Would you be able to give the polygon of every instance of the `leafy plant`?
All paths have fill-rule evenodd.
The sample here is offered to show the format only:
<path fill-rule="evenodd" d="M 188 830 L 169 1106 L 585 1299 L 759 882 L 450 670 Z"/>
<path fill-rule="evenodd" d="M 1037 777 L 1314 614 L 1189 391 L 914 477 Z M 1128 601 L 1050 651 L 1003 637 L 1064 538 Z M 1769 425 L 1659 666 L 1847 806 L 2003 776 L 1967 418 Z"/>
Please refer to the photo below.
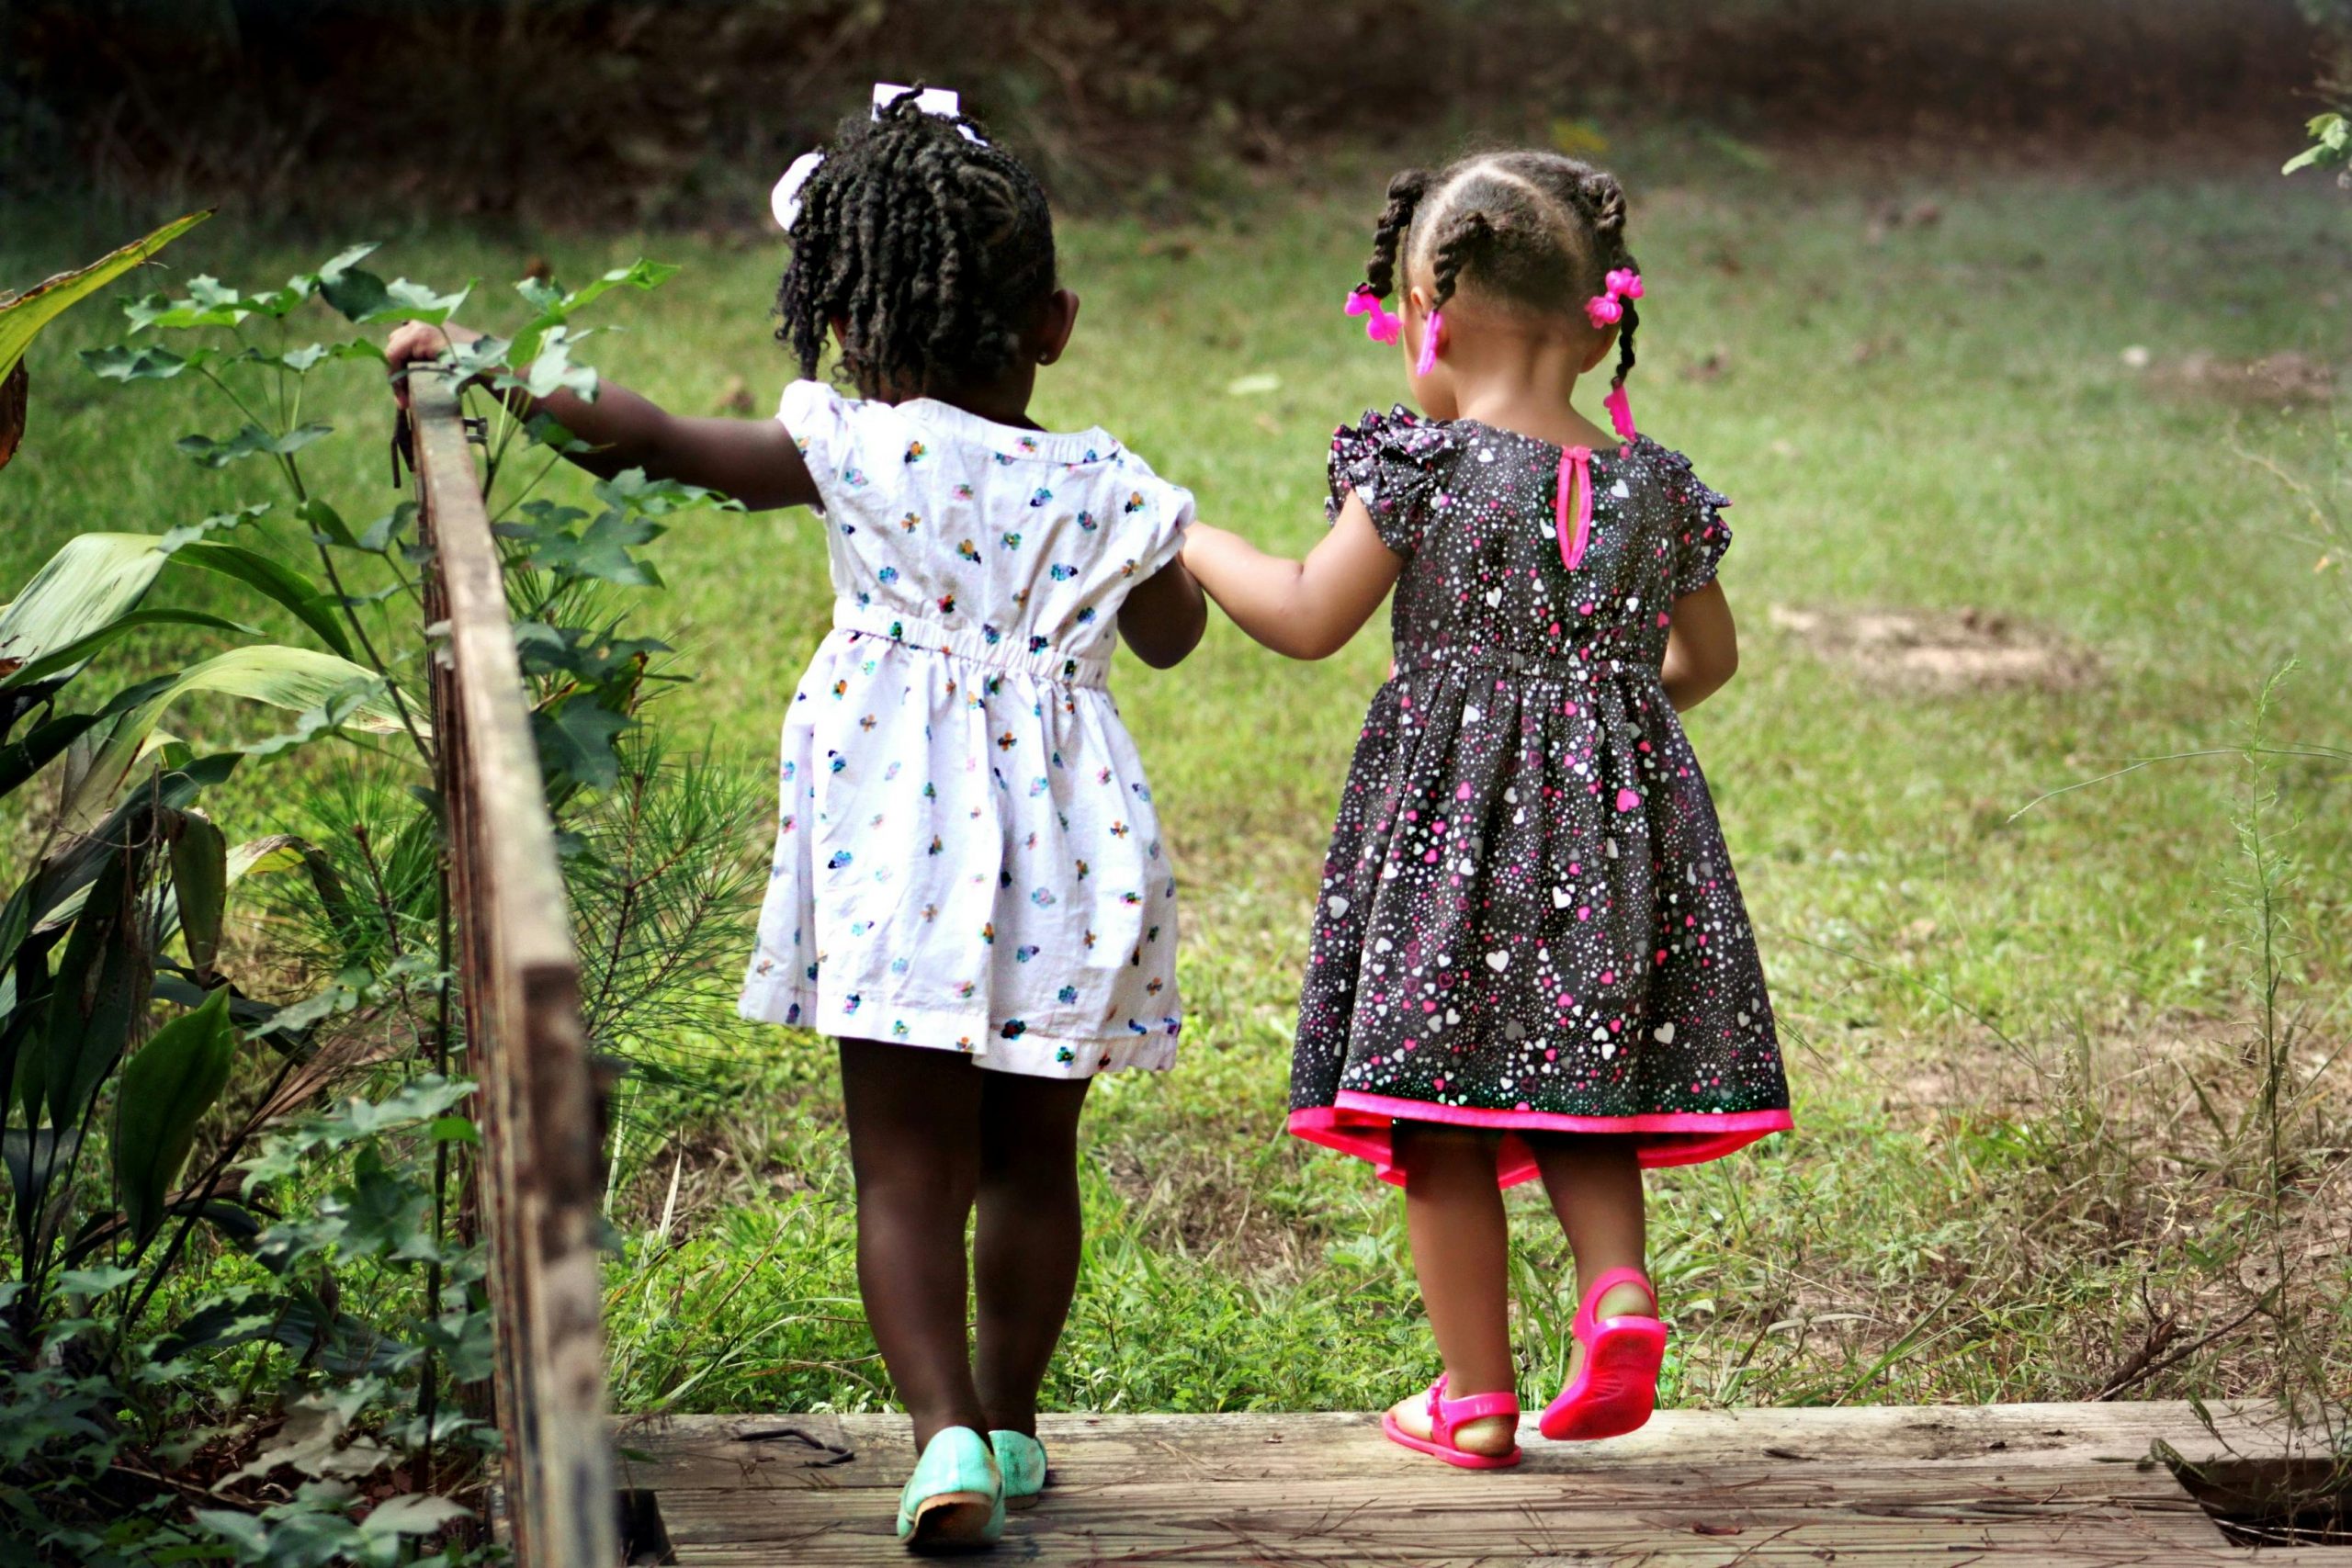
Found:
<path fill-rule="evenodd" d="M 0 467 L 5 467 L 17 449 L 27 418 L 28 377 L 22 361 L 27 349 L 43 328 L 68 309 L 152 258 L 166 245 L 211 216 L 209 210 L 186 215 L 85 267 L 53 276 L 21 295 L 0 299 Z"/>
<path fill-rule="evenodd" d="M 249 1562 L 402 1562 L 471 1511 L 382 1492 L 395 1460 L 444 1498 L 472 1496 L 492 1437 L 453 1394 L 491 1371 L 483 1260 L 454 1163 L 471 1146 L 436 738 L 421 700 L 435 644 L 413 503 L 363 522 L 312 484 L 310 454 L 334 432 L 303 414 L 306 378 L 354 364 L 380 375 L 375 344 L 347 330 L 448 315 L 469 296 L 367 272 L 361 245 L 274 288 L 243 289 L 207 276 L 128 303 L 129 339 L 84 356 L 94 374 L 119 384 L 189 381 L 220 402 L 234 428 L 183 436 L 177 449 L 202 468 L 267 476 L 276 493 L 160 536 L 79 536 L 0 615 L 0 718 L 40 717 L 21 743 L 0 747 L 0 784 L 54 777 L 40 866 L 0 918 L 0 998 L 43 1010 L 39 1032 L 0 1010 L 0 1082 L 25 1086 L 8 1148 L 26 1280 L 7 1295 L 17 1379 L 0 1392 L 20 1421 L 27 1481 L 0 1483 L 0 1509 L 39 1517 L 54 1552 L 196 1551 Z M 731 840 L 757 811 L 742 785 L 646 731 L 640 709 L 676 679 L 666 643 L 633 633 L 618 596 L 662 581 L 641 552 L 675 512 L 716 498 L 632 471 L 594 484 L 586 507 L 538 493 L 571 437 L 490 407 L 485 474 L 545 778 L 581 926 L 594 1039 L 678 1071 L 658 1020 L 713 1026 L 703 978 L 746 887 Z M 322 646 L 240 648 L 131 684 L 95 713 L 58 716 L 55 699 L 70 680 L 143 627 L 171 624 L 251 636 L 220 615 L 145 606 L 151 589 L 193 573 L 236 583 Z M 577 314 L 608 292 L 656 287 L 672 269 L 641 261 L 572 290 L 535 279 L 517 286 L 525 320 L 464 365 L 492 394 L 518 388 L 595 394 Z M 238 764 L 335 736 L 359 742 L 301 775 L 282 832 L 236 846 L 190 803 Z M 216 1453 L 212 1495 L 240 1508 L 188 1510 L 159 1490 L 131 1534 L 97 1529 L 96 1478 L 119 1473 L 123 1451 Z M 220 974 L 229 890 L 266 875 L 278 971 L 301 977 L 291 1000 L 261 1001 Z M 216 758 L 198 758 L 158 728 L 175 703 L 209 692 L 291 710 L 291 726 Z M 281 1416 L 236 1416 L 262 1378 L 284 1379 Z M 115 1178 L 109 1196 L 70 1184 L 86 1147 Z M 357 1080 L 368 1091 L 325 1112 L 309 1110 L 323 1092 Z M 62 1344 L 79 1378 L 50 1376 L 40 1350 Z M 153 1002 L 179 1010 L 133 1053 Z M 298 568 L 277 544 L 290 521 L 311 561 Z M 224 1402 L 200 1390 L 232 1367 L 240 1392 Z M 305 1478 L 291 1496 L 254 1489 L 288 1472 Z M 322 310 L 346 329 L 308 341 Z M 244 1259 L 182 1280 L 192 1261 Z"/>
<path fill-rule="evenodd" d="M 2328 40 L 2332 57 L 2318 87 L 2337 107 L 2311 118 L 2305 131 L 2312 144 L 2287 162 L 2281 173 L 2291 175 L 2306 168 L 2335 169 L 2343 188 L 2352 189 L 2352 0 L 2302 0 L 2303 12 Z"/>

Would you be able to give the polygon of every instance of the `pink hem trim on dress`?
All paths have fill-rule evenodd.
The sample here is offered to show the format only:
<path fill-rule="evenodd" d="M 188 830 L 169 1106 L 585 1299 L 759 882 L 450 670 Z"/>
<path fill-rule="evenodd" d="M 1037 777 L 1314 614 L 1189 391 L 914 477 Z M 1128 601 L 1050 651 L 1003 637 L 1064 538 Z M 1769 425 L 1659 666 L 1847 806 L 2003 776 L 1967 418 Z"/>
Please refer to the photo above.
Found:
<path fill-rule="evenodd" d="M 1735 1112 L 1662 1112 L 1623 1117 L 1589 1116 L 1459 1107 L 1342 1090 L 1333 1107 L 1303 1108 L 1291 1112 L 1287 1128 L 1294 1135 L 1373 1162 L 1382 1181 L 1402 1186 L 1405 1175 L 1393 1162 L 1392 1122 L 1400 1120 L 1482 1127 L 1505 1133 L 1498 1152 L 1498 1185 L 1508 1188 L 1539 1175 L 1532 1149 L 1513 1133 L 1527 1131 L 1659 1135 L 1641 1145 L 1637 1158 L 1645 1168 L 1692 1164 L 1717 1159 L 1773 1133 L 1793 1129 L 1792 1116 L 1786 1109 Z"/>

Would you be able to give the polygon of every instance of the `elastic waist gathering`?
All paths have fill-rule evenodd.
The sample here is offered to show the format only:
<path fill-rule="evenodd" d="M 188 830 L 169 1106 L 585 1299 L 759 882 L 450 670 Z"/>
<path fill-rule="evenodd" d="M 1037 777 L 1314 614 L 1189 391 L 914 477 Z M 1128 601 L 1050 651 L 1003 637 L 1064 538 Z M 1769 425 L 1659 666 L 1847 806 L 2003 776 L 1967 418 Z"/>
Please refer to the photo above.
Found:
<path fill-rule="evenodd" d="M 1457 671 L 1462 672 L 1590 685 L 1605 679 L 1627 676 L 1658 678 L 1659 670 L 1645 661 L 1611 658 L 1587 660 L 1481 649 L 1439 648 L 1396 659 L 1396 679 L 1415 674 Z"/>
<path fill-rule="evenodd" d="M 1099 688 L 1107 685 L 1111 639 L 1106 636 L 1101 651 L 1078 655 L 1053 647 L 1043 638 L 983 625 L 952 624 L 941 619 L 845 601 L 835 601 L 833 626 L 856 637 L 874 637 L 977 664 L 1061 684 Z"/>

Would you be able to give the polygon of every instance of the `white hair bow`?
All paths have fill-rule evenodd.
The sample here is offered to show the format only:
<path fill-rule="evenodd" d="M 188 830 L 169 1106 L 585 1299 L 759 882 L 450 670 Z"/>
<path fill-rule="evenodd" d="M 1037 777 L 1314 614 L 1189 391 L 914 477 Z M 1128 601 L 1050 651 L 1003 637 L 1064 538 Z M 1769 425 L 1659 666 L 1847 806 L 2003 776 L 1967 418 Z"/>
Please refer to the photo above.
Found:
<path fill-rule="evenodd" d="M 821 151 L 810 151 L 795 159 L 772 190 L 772 212 L 779 225 L 788 231 L 799 215 L 801 191 L 821 164 L 824 155 Z M 929 88 L 918 93 L 915 105 L 920 111 L 953 119 L 961 114 L 959 95 L 951 89 Z M 876 83 L 872 91 L 872 115 L 877 120 L 886 107 L 914 89 L 896 84 Z M 957 129 L 967 140 L 980 143 L 984 140 L 967 125 L 958 124 Z"/>

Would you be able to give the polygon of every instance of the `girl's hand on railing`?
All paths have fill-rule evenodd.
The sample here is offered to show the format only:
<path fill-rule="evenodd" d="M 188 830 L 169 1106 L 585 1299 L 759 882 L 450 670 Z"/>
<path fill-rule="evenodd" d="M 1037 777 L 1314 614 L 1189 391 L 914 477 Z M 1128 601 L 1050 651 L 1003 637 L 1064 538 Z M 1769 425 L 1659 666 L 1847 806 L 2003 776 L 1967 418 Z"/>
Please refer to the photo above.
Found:
<path fill-rule="evenodd" d="M 389 337 L 384 353 L 397 403 L 404 409 L 410 403 L 406 372 L 412 365 L 429 365 L 444 360 L 452 345 L 478 341 L 483 334 L 452 321 L 440 326 L 412 321 L 398 327 Z"/>

